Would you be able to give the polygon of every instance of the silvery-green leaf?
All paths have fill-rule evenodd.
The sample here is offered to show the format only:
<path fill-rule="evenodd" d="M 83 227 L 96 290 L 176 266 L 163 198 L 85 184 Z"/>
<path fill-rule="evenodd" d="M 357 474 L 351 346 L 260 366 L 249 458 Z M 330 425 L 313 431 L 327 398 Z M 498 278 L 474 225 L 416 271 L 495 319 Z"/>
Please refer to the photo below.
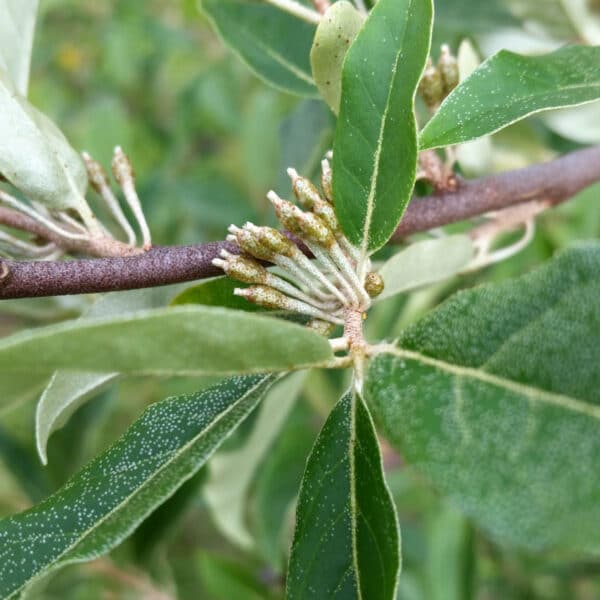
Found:
<path fill-rule="evenodd" d="M 89 398 L 118 377 L 118 373 L 81 372 L 66 370 L 55 371 L 39 400 L 36 411 L 36 442 L 39 455 L 43 464 L 47 462 L 46 450 L 48 439 L 53 432 L 64 425 L 71 415 Z M 165 286 L 157 288 L 110 293 L 103 296 L 92 305 L 81 319 L 85 319 L 121 315 L 148 308 L 158 307 L 165 304 L 170 296 L 174 294 L 177 286 Z"/>
<path fill-rule="evenodd" d="M 471 177 L 482 176 L 490 172 L 493 158 L 492 153 L 492 145 L 490 136 L 485 136 L 475 140 L 458 145 L 456 149 L 456 158 L 460 165 L 461 170 L 466 176 Z M 464 39 L 459 46 L 457 54 L 457 61 L 458 65 L 460 82 L 464 81 L 481 63 L 482 61 L 477 51 L 469 39 Z"/>
<path fill-rule="evenodd" d="M 228 374 L 299 369 L 329 361 L 333 357 L 328 340 L 307 328 L 272 317 L 214 307 L 189 305 L 136 312 L 130 314 L 63 323 L 21 332 L 0 340 L 0 372 L 52 372 L 59 369 L 105 373 L 118 372 L 125 374 L 190 375 Z"/>
<path fill-rule="evenodd" d="M 254 72 L 268 83 L 285 91 L 300 95 L 315 95 L 317 91 L 311 76 L 309 53 L 316 26 L 306 22 L 274 6 L 259 0 L 201 0 L 201 6 L 222 38 Z"/>
<path fill-rule="evenodd" d="M 65 424 L 74 412 L 90 398 L 116 379 L 118 374 L 109 373 L 77 372 L 62 370 L 55 372 L 40 397 L 37 405 L 35 429 L 38 453 L 43 464 L 47 464 L 46 448 L 50 435 Z"/>
<path fill-rule="evenodd" d="M 342 0 L 333 4 L 323 16 L 321 22 L 317 28 L 310 55 L 313 78 L 321 95 L 335 114 L 338 114 L 341 94 L 342 78 L 342 65 L 348 49 L 364 23 L 364 18 L 349 1 Z"/>
<path fill-rule="evenodd" d="M 203 495 L 210 510 L 213 519 L 218 528 L 233 543 L 245 549 L 250 549 L 254 542 L 246 523 L 246 511 L 249 490 L 258 469 L 278 434 L 299 395 L 306 373 L 298 372 L 290 375 L 276 385 L 269 391 L 261 405 L 260 412 L 250 434 L 241 447 L 232 451 L 222 451 L 213 458 L 209 467 L 209 477 L 203 489 Z"/>
<path fill-rule="evenodd" d="M 4 72 L 0 71 L 0 173 L 30 200 L 38 202 L 53 210 L 74 209 L 87 218 L 90 210 L 85 200 L 84 196 L 87 185 L 87 174 L 81 158 L 69 144 L 64 136 L 52 121 L 40 112 L 18 93 Z"/>
<path fill-rule="evenodd" d="M 37 396 L 47 383 L 49 375 L 42 373 L 25 375 L 21 373 L 3 373 L 0 379 L 0 416 L 25 402 L 30 400 Z"/>
<path fill-rule="evenodd" d="M 542 116 L 542 119 L 549 128 L 565 138 L 573 140 L 583 144 L 600 144 L 600 101 L 596 101 L 585 105 L 552 111 L 549 111 Z"/>
<path fill-rule="evenodd" d="M 279 170 L 279 178 L 276 189 L 292 191 L 290 179 L 286 172 L 287 167 L 292 166 L 304 176 L 312 180 L 320 171 L 321 161 L 327 150 L 331 149 L 335 119 L 325 104 L 317 99 L 305 99 L 297 104 L 296 108 L 281 122 L 279 133 L 279 143 L 280 149 L 279 162 L 281 166 Z"/>
<path fill-rule="evenodd" d="M 475 139 L 494 132 L 530 115 L 541 111 L 587 103 L 600 98 L 600 47 L 568 46 L 541 56 L 525 56 L 502 50 L 484 62 L 446 98 L 438 110 L 422 131 L 420 137 L 420 145 L 422 149 L 453 145 Z"/>
<path fill-rule="evenodd" d="M 458 234 L 445 237 L 420 241 L 414 243 L 392 256 L 379 270 L 379 274 L 383 277 L 385 286 L 384 291 L 376 300 L 381 300 L 403 292 L 446 279 L 458 273 L 465 268 L 474 257 L 474 250 L 472 240 L 466 235 Z"/>
<path fill-rule="evenodd" d="M 152 511 L 166 500 L 187 480 L 194 475 L 220 445 L 256 406 L 273 381 L 275 376 L 254 375 L 230 378 L 217 385 L 197 393 L 168 398 L 149 407 L 118 441 L 69 480 L 63 487 L 33 508 L 0 521 L 0 598 L 8 598 L 17 593 L 32 581 L 65 564 L 90 560 L 108 552 L 129 535 Z"/>
<path fill-rule="evenodd" d="M 433 9 L 431 0 L 378 0 L 358 35 L 347 52 L 342 71 L 342 94 L 334 144 L 333 167 L 333 189 L 336 213 L 343 231 L 351 243 L 360 248 L 363 258 L 385 244 L 395 229 L 410 199 L 413 190 L 417 163 L 417 137 L 414 110 L 414 98 L 429 51 Z"/>
<path fill-rule="evenodd" d="M 0 0 L 0 70 L 7 72 L 15 87 L 22 96 L 26 96 L 28 88 L 30 64 L 38 4 L 38 0 Z"/>
<path fill-rule="evenodd" d="M 343 600 L 360 599 L 395 600 L 400 568 L 400 538 L 395 508 L 385 481 L 377 435 L 370 415 L 361 397 L 350 391 L 336 405 L 327 420 L 308 459 L 298 501 L 295 532 L 288 569 L 286 598 L 290 600 L 327 598 Z"/>
<path fill-rule="evenodd" d="M 455 295 L 404 333 L 397 344 L 371 359 L 365 381 L 365 396 L 387 436 L 413 466 L 420 471 L 461 510 L 499 541 L 534 551 L 559 549 L 592 554 L 600 552 L 600 485 L 595 474 L 600 450 L 600 301 L 600 243 L 592 242 L 572 247 L 535 272 L 510 281 L 478 287 Z"/>

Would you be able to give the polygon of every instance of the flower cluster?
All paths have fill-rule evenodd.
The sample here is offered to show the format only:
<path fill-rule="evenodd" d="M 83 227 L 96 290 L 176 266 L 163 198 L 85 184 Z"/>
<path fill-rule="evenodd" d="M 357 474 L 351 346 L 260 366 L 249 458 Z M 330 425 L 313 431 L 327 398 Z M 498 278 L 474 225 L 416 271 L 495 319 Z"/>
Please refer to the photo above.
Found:
<path fill-rule="evenodd" d="M 447 44 L 441 46 L 439 59 L 436 66 L 429 57 L 422 78 L 419 85 L 419 92 L 424 102 L 429 109 L 433 111 L 437 110 L 440 104 L 457 86 L 459 82 L 459 70 L 457 60 L 451 53 Z"/>
<path fill-rule="evenodd" d="M 321 192 L 307 179 L 298 175 L 293 168 L 288 169 L 294 194 L 301 207 L 281 198 L 273 190 L 267 195 L 283 228 L 308 249 L 313 258 L 308 257 L 294 240 L 275 229 L 247 223 L 241 228 L 230 225 L 228 240 L 239 246 L 240 254 L 234 254 L 224 249 L 213 263 L 234 279 L 250 284 L 250 287 L 236 289 L 234 293 L 264 307 L 281 309 L 313 317 L 308 325 L 326 334 L 334 325 L 344 324 L 348 312 L 365 312 L 370 305 L 372 298 L 383 291 L 383 282 L 378 274 L 370 272 L 361 280 L 357 272 L 358 252 L 346 239 L 338 223 L 333 206 L 330 165 L 326 158 L 322 164 Z M 261 262 L 271 263 L 279 269 L 268 270 Z"/>

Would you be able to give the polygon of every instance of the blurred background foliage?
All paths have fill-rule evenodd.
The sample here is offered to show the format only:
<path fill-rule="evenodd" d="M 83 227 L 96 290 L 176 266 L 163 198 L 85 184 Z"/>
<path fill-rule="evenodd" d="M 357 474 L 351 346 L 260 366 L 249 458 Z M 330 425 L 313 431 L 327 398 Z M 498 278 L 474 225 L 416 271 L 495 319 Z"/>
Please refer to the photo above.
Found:
<path fill-rule="evenodd" d="M 266 86 L 220 42 L 193 0 L 43 0 L 34 48 L 30 100 L 61 127 L 75 148 L 88 151 L 107 167 L 115 144 L 121 144 L 133 159 L 140 191 L 156 244 L 191 243 L 222 238 L 229 223 L 272 222 L 264 193 L 271 188 L 290 194 L 284 168 L 290 165 L 313 177 L 321 157 L 331 142 L 335 120 L 320 100 L 296 98 Z M 261 431 L 270 421 L 255 415 L 220 453 L 221 463 L 254 435 L 272 436 L 260 455 L 244 460 L 248 484 L 240 491 L 234 470 L 202 471 L 142 525 L 133 537 L 108 557 L 86 565 L 70 567 L 28 591 L 30 598 L 169 598 L 223 600 L 282 598 L 285 557 L 293 526 L 293 504 L 308 452 L 322 423 L 347 382 L 341 373 L 311 372 L 298 395 L 290 398 L 278 432 Z M 558 553 L 536 557 L 496 545 L 441 499 L 383 441 L 388 480 L 397 503 L 402 527 L 404 564 L 399 597 L 403 600 L 520 599 L 600 599 L 600 562 Z M 43 470 L 34 451 L 33 414 L 43 380 L 17 378 L 0 382 L 1 393 L 11 400 L 0 410 L 0 515 L 12 514 L 40 500 L 125 430 L 146 405 L 171 394 L 203 388 L 207 380 L 126 379 L 110 386 L 80 410 L 49 442 L 49 467 Z M 474 0 L 439 0 L 434 44 L 448 42 L 456 52 L 459 42 L 468 35 L 483 58 L 501 47 L 522 51 L 546 50 L 583 37 L 559 0 L 516 0 L 481 2 Z M 484 271 L 380 303 L 366 322 L 369 338 L 392 338 L 406 325 L 459 288 L 515 276 L 536 266 L 573 240 L 596 238 L 600 234 L 599 185 L 540 218 L 534 240 L 522 254 Z M 464 171 L 473 175 L 533 164 L 594 141 L 600 142 L 600 108 L 596 102 L 583 113 L 575 109 L 554 117 L 535 117 L 504 130 L 462 161 Z M 94 298 L 71 298 L 0 303 L 0 336 L 21 328 L 77 316 Z M 221 497 L 222 515 L 229 528 L 215 520 L 210 510 Z M 239 515 L 250 541 L 234 529 Z"/>

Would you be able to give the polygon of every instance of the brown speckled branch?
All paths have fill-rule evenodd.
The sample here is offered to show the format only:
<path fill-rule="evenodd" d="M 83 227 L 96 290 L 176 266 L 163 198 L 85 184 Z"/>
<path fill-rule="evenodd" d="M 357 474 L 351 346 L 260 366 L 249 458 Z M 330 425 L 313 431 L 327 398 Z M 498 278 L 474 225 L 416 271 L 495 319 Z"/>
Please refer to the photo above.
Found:
<path fill-rule="evenodd" d="M 114 291 L 157 286 L 206 278 L 221 273 L 211 262 L 223 247 L 235 252 L 235 247 L 225 242 L 212 242 L 190 246 L 156 247 L 143 254 L 127 257 L 87 259 L 64 261 L 1 261 L 0 299 Z M 398 240 L 412 234 L 473 217 L 537 198 L 544 198 L 554 205 L 567 200 L 583 189 L 600 180 L 600 146 L 573 152 L 550 162 L 470 181 L 460 180 L 456 191 L 413 199 L 392 239 Z"/>

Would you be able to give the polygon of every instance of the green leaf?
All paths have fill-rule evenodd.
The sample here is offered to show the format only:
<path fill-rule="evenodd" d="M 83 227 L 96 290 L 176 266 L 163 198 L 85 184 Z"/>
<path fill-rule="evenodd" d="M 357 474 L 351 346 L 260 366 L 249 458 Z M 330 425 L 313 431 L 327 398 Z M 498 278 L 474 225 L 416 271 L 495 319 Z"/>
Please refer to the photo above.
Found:
<path fill-rule="evenodd" d="M 485 286 L 457 294 L 410 329 L 400 339 L 398 348 L 374 357 L 368 369 L 364 393 L 391 442 L 446 495 L 468 515 L 500 541 L 534 550 L 561 548 L 596 554 L 600 549 L 600 483 L 590 474 L 595 472 L 600 445 L 600 302 L 600 242 L 577 245 L 535 272 L 515 280 Z"/>
<path fill-rule="evenodd" d="M 348 52 L 343 66 L 341 103 L 334 144 L 333 171 L 333 184 L 336 212 L 345 234 L 354 245 L 361 248 L 363 256 L 383 246 L 392 234 L 401 218 L 413 190 L 417 160 L 417 137 L 414 110 L 415 92 L 429 52 L 432 18 L 432 0 L 379 0 Z"/>
<path fill-rule="evenodd" d="M 297 104 L 294 110 L 281 122 L 279 134 L 280 158 L 279 178 L 276 189 L 292 191 L 290 179 L 285 170 L 292 165 L 300 173 L 312 180 L 320 172 L 321 160 L 332 144 L 335 119 L 322 100 L 306 99 Z"/>
<path fill-rule="evenodd" d="M 26 376 L 21 373 L 3 373 L 1 377 L 0 390 L 0 417 L 7 412 L 38 395 L 44 388 L 48 381 L 48 374 L 29 374 Z"/>
<path fill-rule="evenodd" d="M 47 496 L 51 488 L 47 472 L 44 470 L 36 459 L 34 453 L 2 427 L 0 427 L 0 458 L 5 464 L 7 469 L 18 482 L 31 501 L 36 502 Z"/>
<path fill-rule="evenodd" d="M 304 401 L 296 404 L 281 433 L 263 462 L 256 478 L 251 513 L 256 545 L 260 553 L 275 569 L 280 570 L 289 550 L 292 532 L 292 512 L 301 482 L 305 463 L 315 440 L 314 424 L 315 416 Z"/>
<path fill-rule="evenodd" d="M 316 27 L 264 2 L 256 0 L 201 0 L 201 6 L 225 43 L 260 77 L 268 83 L 282 90 L 299 95 L 315 95 L 317 91 L 312 79 L 309 58 L 309 54 Z"/>
<path fill-rule="evenodd" d="M 368 410 L 359 396 L 349 391 L 337 404 L 328 418 L 309 457 L 300 492 L 294 541 L 292 547 L 287 580 L 287 599 L 292 600 L 310 598 L 320 598 L 395 600 L 400 566 L 400 545 L 398 524 L 394 506 L 384 478 L 381 456 L 376 433 Z"/>
<path fill-rule="evenodd" d="M 268 600 L 271 596 L 266 586 L 258 581 L 257 577 L 248 570 L 240 565 L 239 561 L 235 562 L 212 554 L 203 553 L 199 559 L 199 570 L 204 586 L 214 600 Z"/>
<path fill-rule="evenodd" d="M 510 28 L 516 28 L 520 23 L 509 11 L 504 0 L 488 0 L 484 3 L 479 0 L 435 0 L 435 17 L 433 35 L 432 48 L 436 50 L 443 44 L 448 44 L 452 47 L 456 47 L 466 37 L 475 37 L 479 40 L 482 36 Z"/>
<path fill-rule="evenodd" d="M 176 536 L 185 521 L 185 516 L 193 507 L 197 503 L 201 487 L 206 482 L 207 470 L 205 466 L 178 488 L 172 496 L 144 520 L 132 536 L 131 541 L 135 550 L 136 559 L 146 562 L 150 560 L 154 554 L 159 553 L 166 543 L 170 542 L 172 538 Z"/>
<path fill-rule="evenodd" d="M 472 240 L 466 235 L 459 234 L 440 238 L 415 242 L 389 259 L 379 270 L 379 274 L 383 277 L 385 285 L 384 291 L 376 300 L 385 299 L 397 294 L 443 280 L 457 274 L 468 265 L 475 255 Z"/>
<path fill-rule="evenodd" d="M 55 371 L 39 400 L 36 411 L 36 442 L 39 456 L 43 464 L 47 464 L 46 446 L 50 435 L 65 424 L 71 415 L 86 401 L 118 377 L 118 373 L 81 372 L 66 370 Z M 157 307 L 166 303 L 170 295 L 174 293 L 174 286 L 163 287 L 105 294 L 91 306 L 82 319 L 108 317 L 130 313 L 147 308 Z"/>
<path fill-rule="evenodd" d="M 473 588 L 474 570 L 473 541 L 472 528 L 461 514 L 452 509 L 443 507 L 431 516 L 428 525 L 428 547 L 426 567 L 427 600 L 462 600 L 474 597 Z"/>
<path fill-rule="evenodd" d="M 131 374 L 181 375 L 230 374 L 234 373 L 297 369 L 318 364 L 331 359 L 332 353 L 327 339 L 301 326 L 266 316 L 214 307 L 192 306 L 182 306 L 173 308 L 142 311 L 126 315 L 64 323 L 22 332 L 0 340 L 0 371 L 49 372 L 59 369 Z"/>
<path fill-rule="evenodd" d="M 9 76 L 18 92 L 23 96 L 27 96 L 31 55 L 38 4 L 38 0 L 0 0 L 0 71 L 4 70 Z"/>
<path fill-rule="evenodd" d="M 47 465 L 47 445 L 50 435 L 65 424 L 75 411 L 88 400 L 116 379 L 119 374 L 113 373 L 76 372 L 64 370 L 55 372 L 41 395 L 37 405 L 35 429 L 37 450 L 42 464 Z"/>
<path fill-rule="evenodd" d="M 87 185 L 87 175 L 81 157 L 72 148 L 54 123 L 31 105 L 15 89 L 4 73 L 0 69 L 0 173 L 30 200 L 39 202 L 52 210 L 74 209 L 82 215 L 88 216 L 90 210 L 85 200 L 84 196 Z"/>
<path fill-rule="evenodd" d="M 333 4 L 323 16 L 321 22 L 317 28 L 310 55 L 313 78 L 321 95 L 336 115 L 339 111 L 342 82 L 342 65 L 348 49 L 364 23 L 364 18 L 348 1 L 342 0 Z"/>
<path fill-rule="evenodd" d="M 232 451 L 222 451 L 213 458 L 209 467 L 209 477 L 203 489 L 203 495 L 216 525 L 219 529 L 230 541 L 244 549 L 251 549 L 253 545 L 253 538 L 246 525 L 246 511 L 249 492 L 257 471 L 271 447 L 299 395 L 305 376 L 305 371 L 292 374 L 272 388 L 261 405 L 260 413 L 248 438 L 240 448 Z"/>
<path fill-rule="evenodd" d="M 116 443 L 77 474 L 63 487 L 40 504 L 24 512 L 0 521 L 0 597 L 5 598 L 15 594 L 31 581 L 65 564 L 90 560 L 107 552 L 129 535 L 147 515 L 174 493 L 178 487 L 195 474 L 217 448 L 255 407 L 273 381 L 275 376 L 256 375 L 232 378 L 199 393 L 169 398 L 150 407 Z"/>
<path fill-rule="evenodd" d="M 600 98 L 600 47 L 568 46 L 543 56 L 524 56 L 503 50 L 488 59 L 449 95 L 420 134 L 420 149 L 453 145 L 475 139 L 497 131 L 521 119 L 544 110 L 587 103 Z"/>

